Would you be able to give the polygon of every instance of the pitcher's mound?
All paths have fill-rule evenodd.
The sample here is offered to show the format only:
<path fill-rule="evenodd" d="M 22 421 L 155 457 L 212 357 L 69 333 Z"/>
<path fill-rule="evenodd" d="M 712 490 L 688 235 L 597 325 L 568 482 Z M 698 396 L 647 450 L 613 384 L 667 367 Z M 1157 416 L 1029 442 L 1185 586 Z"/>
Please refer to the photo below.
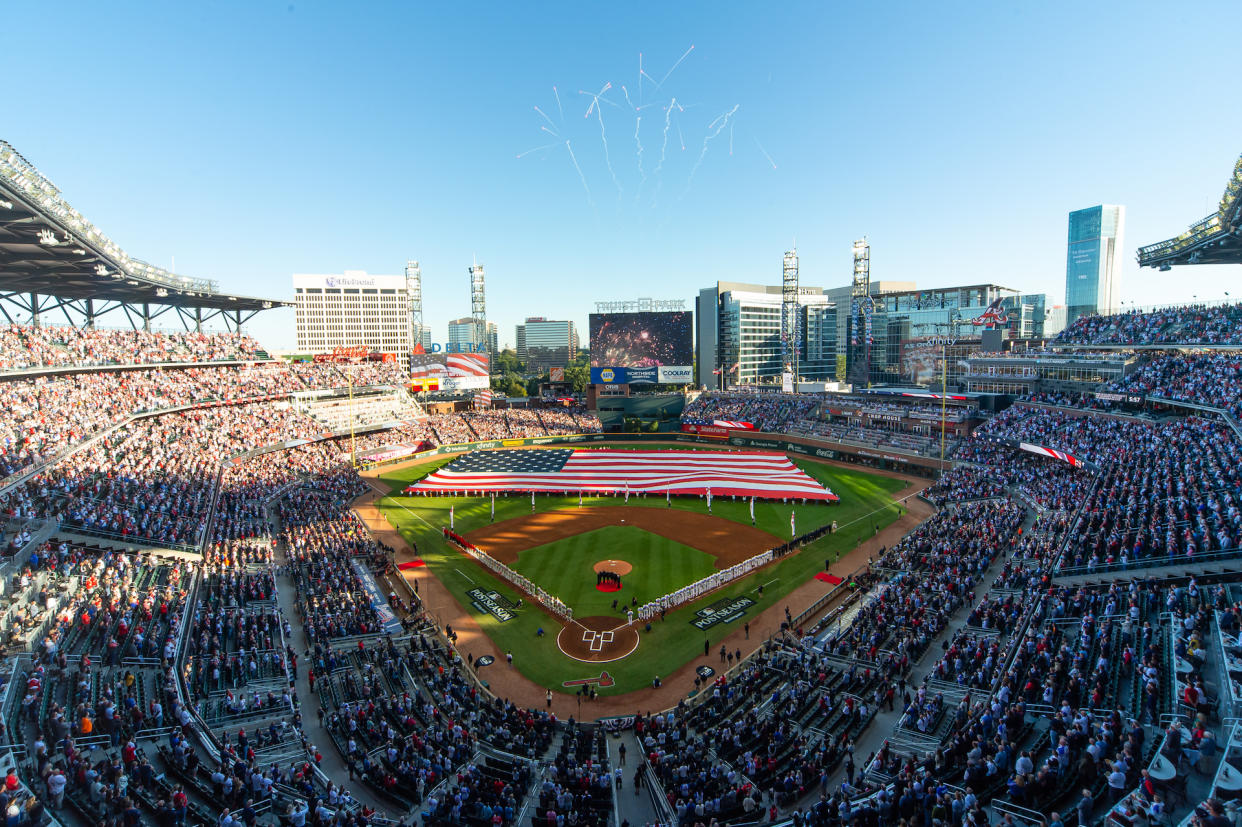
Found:
<path fill-rule="evenodd" d="M 576 660 L 594 663 L 615 661 L 627 657 L 635 651 L 639 643 L 639 635 L 636 628 L 615 617 L 596 616 L 572 619 L 562 628 L 557 637 L 557 645 L 564 654 Z"/>
<path fill-rule="evenodd" d="M 633 568 L 631 564 L 622 560 L 605 560 L 597 563 L 592 567 L 596 573 L 606 571 L 622 576 L 626 575 L 632 572 Z"/>

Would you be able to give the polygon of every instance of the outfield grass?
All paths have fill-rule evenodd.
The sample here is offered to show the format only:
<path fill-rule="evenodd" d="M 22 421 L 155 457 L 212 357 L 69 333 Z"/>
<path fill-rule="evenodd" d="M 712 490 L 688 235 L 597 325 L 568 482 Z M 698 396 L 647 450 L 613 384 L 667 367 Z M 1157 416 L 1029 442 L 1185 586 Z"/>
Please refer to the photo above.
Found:
<path fill-rule="evenodd" d="M 776 502 L 755 502 L 756 526 L 779 537 L 789 537 L 790 510 L 796 508 L 798 533 L 837 521 L 838 531 L 721 590 L 668 614 L 665 620 L 655 622 L 632 657 L 607 665 L 616 682 L 605 694 L 622 694 L 651 685 L 652 676 L 666 677 L 695 656 L 702 656 L 704 640 L 710 648 L 749 619 L 752 637 L 766 637 L 780 628 L 759 628 L 753 619 L 822 569 L 825 561 L 844 554 L 897 518 L 898 508 L 891 495 L 905 486 L 901 480 L 857 470 L 791 457 L 798 466 L 827 486 L 842 499 L 838 504 L 789 505 Z M 536 636 L 539 627 L 550 631 L 557 625 L 536 607 L 524 606 L 513 620 L 499 624 L 491 615 L 475 612 L 464 592 L 482 585 L 516 601 L 517 591 L 444 542 L 440 533 L 453 509 L 455 529 L 462 534 L 490 522 L 490 499 L 474 497 L 409 497 L 401 494 L 402 488 L 452 460 L 441 457 L 428 462 L 383 473 L 379 479 L 392 492 L 377 502 L 382 512 L 424 559 L 428 567 L 460 601 L 501 649 L 514 652 L 514 665 L 535 683 L 563 692 L 562 681 L 596 675 L 600 669 L 565 657 L 556 646 L 555 635 Z M 696 609 L 720 599 L 745 594 L 756 601 L 743 620 L 702 631 L 689 624 Z M 745 524 L 750 522 L 748 503 L 719 497 L 713 499 L 713 515 Z M 528 495 L 496 499 L 496 522 L 532 513 Z M 537 496 L 535 509 L 540 512 L 577 508 L 578 497 Z M 706 501 L 695 498 L 673 498 L 673 509 L 706 513 Z M 629 506 L 666 508 L 664 497 L 630 497 Z M 621 505 L 620 497 L 583 497 L 583 505 Z M 578 614 L 612 614 L 575 605 Z M 531 549 L 519 555 L 519 568 L 528 555 L 541 549 Z M 624 556 L 612 550 L 598 559 Z M 550 544 L 560 547 L 571 540 Z M 625 559 L 635 562 L 627 550 Z"/>
<path fill-rule="evenodd" d="M 623 617 L 624 612 L 612 608 L 614 600 L 626 604 L 636 597 L 640 605 L 715 572 L 715 557 L 633 526 L 608 526 L 520 552 L 513 568 L 573 608 L 576 617 L 605 616 Z M 598 562 L 612 559 L 623 560 L 633 565 L 633 571 L 622 578 L 623 588 L 618 592 L 607 593 L 597 590 L 593 566 Z"/>

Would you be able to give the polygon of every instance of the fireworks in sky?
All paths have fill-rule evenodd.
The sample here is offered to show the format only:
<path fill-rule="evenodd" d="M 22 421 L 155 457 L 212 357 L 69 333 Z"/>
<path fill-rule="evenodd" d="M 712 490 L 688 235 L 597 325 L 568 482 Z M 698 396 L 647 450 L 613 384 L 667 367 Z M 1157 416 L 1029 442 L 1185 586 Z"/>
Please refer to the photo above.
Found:
<path fill-rule="evenodd" d="M 685 72 L 676 72 L 695 55 L 695 45 L 690 45 L 657 80 L 648 70 L 652 62 L 642 52 L 638 53 L 636 84 L 631 87 L 604 79 L 597 92 L 579 89 L 578 94 L 589 99 L 582 118 L 598 125 L 598 137 L 566 121 L 558 85 L 551 86 L 558 119 L 554 120 L 538 105 L 532 106 L 537 116 L 535 126 L 545 141 L 555 138 L 551 143 L 541 143 L 517 154 L 518 160 L 534 155 L 545 160 L 559 156 L 559 147 L 565 147 L 564 157 L 577 177 L 592 208 L 596 207 L 589 181 L 607 176 L 616 190 L 620 211 L 622 194 L 629 190 L 634 203 L 653 210 L 668 205 L 660 200 L 666 177 L 673 186 L 682 185 L 681 199 L 690 192 L 701 167 L 751 158 L 767 169 L 776 170 L 778 166 L 748 123 L 741 118 L 742 105 L 733 101 L 724 106 L 707 102 L 686 103 L 687 92 L 676 87 L 683 84 Z M 633 117 L 633 164 L 613 165 L 614 147 L 609 145 L 608 126 L 620 126 Z M 736 152 L 736 138 L 751 138 L 757 150 Z M 659 155 L 647 152 L 654 137 L 659 139 Z M 698 154 L 687 153 L 687 136 L 698 146 Z M 662 113 L 663 117 L 643 117 L 647 108 Z M 714 109 L 718 114 L 708 122 L 705 113 Z M 723 149 L 723 133 L 727 131 L 727 156 Z M 670 152 L 669 139 L 675 132 L 676 142 Z M 713 148 L 713 140 L 722 136 L 722 142 Z M 579 141 L 577 154 L 571 141 Z"/>

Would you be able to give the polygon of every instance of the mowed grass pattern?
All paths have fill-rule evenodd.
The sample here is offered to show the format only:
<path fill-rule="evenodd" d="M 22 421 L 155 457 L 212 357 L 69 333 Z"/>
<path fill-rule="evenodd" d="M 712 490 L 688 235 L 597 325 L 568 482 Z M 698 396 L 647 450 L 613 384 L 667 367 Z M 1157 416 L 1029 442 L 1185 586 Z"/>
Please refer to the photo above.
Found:
<path fill-rule="evenodd" d="M 689 624 L 696 609 L 716 600 L 746 594 L 758 604 L 745 617 L 752 622 L 762 610 L 779 603 L 788 592 L 809 580 L 829 560 L 843 554 L 897 517 L 897 506 L 891 495 L 906 485 L 900 480 L 855 469 L 793 457 L 794 462 L 841 497 L 838 505 L 796 505 L 799 532 L 837 520 L 840 530 L 762 570 L 672 613 L 643 634 L 636 654 L 608 666 L 617 684 L 603 692 L 618 695 L 648 686 L 655 675 L 666 677 L 701 653 L 705 639 L 712 648 L 742 623 L 717 625 L 704 634 Z M 502 624 L 470 607 L 465 591 L 483 585 L 515 600 L 521 596 L 510 586 L 446 543 L 439 532 L 449 523 L 450 508 L 454 509 L 456 530 L 463 533 L 490 522 L 490 501 L 480 497 L 409 497 L 401 489 L 451 460 L 441 457 L 428 462 L 383 473 L 379 479 L 392 492 L 377 503 L 388 519 L 418 551 L 432 573 L 454 594 L 499 648 L 515 653 L 514 666 L 535 683 L 563 692 L 561 682 L 591 674 L 589 666 L 566 657 L 556 646 L 555 635 L 537 636 L 537 629 L 554 630 L 558 624 L 529 604 L 518 610 L 514 619 Z M 779 537 L 788 537 L 791 504 L 758 501 L 755 508 L 758 527 Z M 532 513 L 529 496 L 497 498 L 495 522 Z M 750 523 L 748 503 L 717 498 L 713 505 L 713 515 L 745 524 Z M 577 508 L 577 497 L 543 496 L 535 498 L 537 512 Z M 707 512 L 704 500 L 697 498 L 673 498 L 672 510 Z M 630 506 L 666 508 L 664 497 L 630 498 Z M 752 624 L 752 638 L 766 638 L 776 633 L 779 625 Z M 622 505 L 620 497 L 583 497 L 582 505 Z M 756 588 L 765 583 L 762 595 Z"/>
<path fill-rule="evenodd" d="M 715 569 L 713 556 L 633 526 L 609 526 L 520 552 L 514 569 L 573 607 L 576 616 L 616 616 L 624 619 L 623 607 L 636 597 L 639 605 L 711 574 Z M 623 560 L 633 565 L 633 572 L 622 577 L 623 588 L 620 592 L 606 593 L 596 589 L 595 563 L 610 559 Z M 611 608 L 614 600 L 619 602 L 618 611 Z"/>

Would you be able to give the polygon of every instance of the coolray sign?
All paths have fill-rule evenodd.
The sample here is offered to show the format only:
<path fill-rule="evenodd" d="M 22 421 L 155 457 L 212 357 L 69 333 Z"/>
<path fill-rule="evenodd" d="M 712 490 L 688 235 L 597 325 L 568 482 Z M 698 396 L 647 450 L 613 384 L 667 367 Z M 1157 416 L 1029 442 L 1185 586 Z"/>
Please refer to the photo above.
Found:
<path fill-rule="evenodd" d="M 657 370 L 658 382 L 664 384 L 689 384 L 692 380 L 692 366 L 660 366 Z"/>
<path fill-rule="evenodd" d="M 514 619 L 516 616 L 513 611 L 517 606 L 496 591 L 489 591 L 479 588 L 473 588 L 466 592 L 473 606 L 477 611 L 489 614 L 502 623 Z"/>
<path fill-rule="evenodd" d="M 749 608 L 755 605 L 755 601 L 745 595 L 732 598 L 723 598 L 695 612 L 696 618 L 690 623 L 700 629 L 705 630 L 722 623 L 730 623 L 742 617 Z"/>

